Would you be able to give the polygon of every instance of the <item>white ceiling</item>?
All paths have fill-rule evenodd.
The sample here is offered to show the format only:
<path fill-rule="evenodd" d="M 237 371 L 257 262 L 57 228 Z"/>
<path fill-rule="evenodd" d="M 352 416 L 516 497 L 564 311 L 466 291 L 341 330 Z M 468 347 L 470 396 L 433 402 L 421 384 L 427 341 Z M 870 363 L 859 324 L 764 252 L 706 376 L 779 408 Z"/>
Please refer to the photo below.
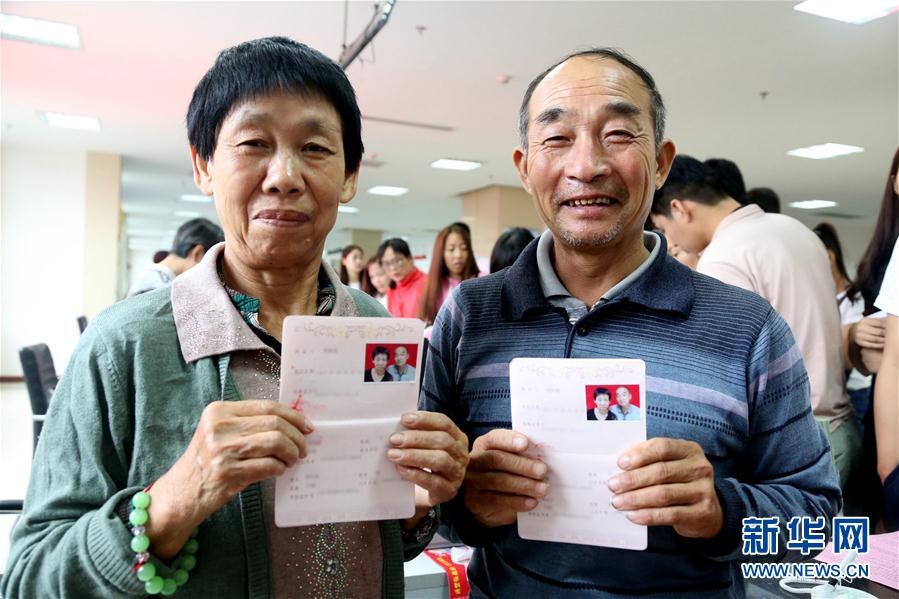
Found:
<path fill-rule="evenodd" d="M 899 134 L 897 71 L 899 14 L 857 26 L 792 11 L 793 2 L 429 2 L 398 0 L 389 24 L 348 70 L 364 115 L 452 127 L 450 132 L 363 121 L 363 135 L 368 157 L 384 164 L 362 169 L 357 215 L 340 214 L 337 228 L 363 228 L 415 234 L 437 229 L 461 215 L 460 193 L 493 183 L 519 185 L 511 163 L 519 101 L 529 80 L 554 60 L 583 45 L 622 47 L 654 74 L 669 110 L 668 134 L 682 151 L 700 158 L 727 157 L 739 163 L 748 186 L 771 186 L 784 200 L 827 199 L 839 202 L 838 212 L 873 220 Z M 181 210 L 213 215 L 209 206 L 179 202 L 178 195 L 193 192 L 183 117 L 193 88 L 221 49 L 258 36 L 287 35 L 337 58 L 343 37 L 344 2 L 64 2 L 2 2 L 2 12 L 75 24 L 80 31 L 82 50 L 69 50 L 2 40 L 2 142 L 120 153 L 123 157 L 123 200 L 134 247 L 167 246 Z M 862 146 L 866 152 L 823 162 L 786 156 L 787 149 L 831 141 Z M 99 133 L 50 129 L 39 115 L 43 110 L 97 116 L 104 127 Z M 466 173 L 433 170 L 429 163 L 442 156 L 484 161 L 484 168 Z M 372 2 L 350 2 L 348 32 L 351 41 L 372 16 Z M 364 189 L 384 184 L 411 188 L 401 199 L 370 196 Z M 511 77 L 506 85 L 497 82 L 499 74 Z"/>

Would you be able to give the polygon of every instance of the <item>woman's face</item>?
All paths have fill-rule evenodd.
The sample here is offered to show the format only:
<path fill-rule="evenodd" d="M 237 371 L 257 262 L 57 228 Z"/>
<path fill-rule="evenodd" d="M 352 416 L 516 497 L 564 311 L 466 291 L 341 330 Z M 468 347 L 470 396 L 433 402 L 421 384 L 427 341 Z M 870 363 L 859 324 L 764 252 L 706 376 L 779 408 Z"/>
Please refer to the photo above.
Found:
<path fill-rule="evenodd" d="M 400 253 L 394 252 L 393 248 L 387 247 L 381 260 L 381 265 L 393 281 L 398 282 L 404 279 L 411 272 L 413 267 L 412 260 L 408 257 Z"/>
<path fill-rule="evenodd" d="M 355 193 L 358 173 L 346 173 L 345 168 L 341 121 L 335 109 L 328 101 L 316 96 L 306 98 L 280 92 L 236 104 L 222 123 L 211 161 L 206 161 L 191 148 L 195 180 L 202 193 L 214 196 L 216 210 L 224 230 L 226 242 L 226 259 L 235 260 L 244 266 L 258 269 L 295 267 L 320 261 L 325 238 L 335 224 L 338 204 L 350 201 Z"/>
<path fill-rule="evenodd" d="M 362 251 L 358 249 L 353 249 L 347 256 L 342 259 L 343 264 L 349 273 L 357 275 L 363 270 L 364 258 Z"/>
<path fill-rule="evenodd" d="M 604 412 L 608 411 L 610 403 L 610 396 L 603 394 L 599 394 L 595 399 L 596 407 L 600 412 Z"/>
<path fill-rule="evenodd" d="M 468 259 L 469 261 L 470 250 L 463 237 L 459 233 L 451 232 L 446 238 L 444 246 L 444 262 L 452 278 L 459 279 L 463 276 Z"/>
<path fill-rule="evenodd" d="M 369 279 L 376 290 L 381 294 L 386 294 L 389 289 L 390 279 L 384 269 L 376 262 L 372 262 L 368 267 Z"/>
<path fill-rule="evenodd" d="M 388 356 L 382 353 L 378 353 L 373 359 L 373 364 L 375 372 L 380 375 L 384 373 L 386 369 L 388 361 Z"/>

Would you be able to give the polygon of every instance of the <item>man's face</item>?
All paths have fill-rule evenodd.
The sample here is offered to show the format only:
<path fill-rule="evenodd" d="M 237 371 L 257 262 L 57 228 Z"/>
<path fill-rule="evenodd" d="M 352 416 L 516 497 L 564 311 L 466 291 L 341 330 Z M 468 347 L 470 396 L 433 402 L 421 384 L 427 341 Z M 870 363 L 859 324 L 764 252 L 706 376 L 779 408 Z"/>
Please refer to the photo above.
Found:
<path fill-rule="evenodd" d="M 401 367 L 405 366 L 407 362 L 409 356 L 407 348 L 400 346 L 395 351 L 394 358 L 396 366 Z"/>
<path fill-rule="evenodd" d="M 670 246 L 676 245 L 680 249 L 695 255 L 700 254 L 708 244 L 702 236 L 698 221 L 692 219 L 684 212 L 677 208 L 672 208 L 671 217 L 657 214 L 651 216 L 653 226 L 665 235 Z"/>
<path fill-rule="evenodd" d="M 607 411 L 609 407 L 610 401 L 610 395 L 603 393 L 597 395 L 595 399 L 596 406 L 602 411 Z"/>
<path fill-rule="evenodd" d="M 614 60 L 578 56 L 558 66 L 536 88 L 529 105 L 528 148 L 515 150 L 514 159 L 523 185 L 533 198 L 538 212 L 557 242 L 574 249 L 593 249 L 640 243 L 643 226 L 650 207 L 654 190 L 664 182 L 674 155 L 674 145 L 666 139 L 656 151 L 649 95 L 640 77 Z"/>
<path fill-rule="evenodd" d="M 616 391 L 616 400 L 619 406 L 626 409 L 629 405 L 631 400 L 631 394 L 627 388 L 623 387 L 619 387 Z"/>
<path fill-rule="evenodd" d="M 338 204 L 351 200 L 355 193 L 357 173 L 346 173 L 342 140 L 342 124 L 334 107 L 327 101 L 316 96 L 305 97 L 280 92 L 248 100 L 234 106 L 221 125 L 212 159 L 207 162 L 191 148 L 196 183 L 203 193 L 214 197 L 216 209 L 227 240 L 226 257 L 256 268 L 288 267 L 320 261 L 325 238 L 335 224 Z"/>
<path fill-rule="evenodd" d="M 373 359 L 373 365 L 375 370 L 378 374 L 382 374 L 385 372 L 389 358 L 386 354 L 380 353 L 375 355 Z"/>

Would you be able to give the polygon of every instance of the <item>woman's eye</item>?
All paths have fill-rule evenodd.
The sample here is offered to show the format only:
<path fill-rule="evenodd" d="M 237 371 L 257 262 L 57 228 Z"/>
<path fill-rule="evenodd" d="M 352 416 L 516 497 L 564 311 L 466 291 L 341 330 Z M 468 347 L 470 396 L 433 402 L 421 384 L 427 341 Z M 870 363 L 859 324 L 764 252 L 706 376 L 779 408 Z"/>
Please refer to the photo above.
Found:
<path fill-rule="evenodd" d="M 304 150 L 316 153 L 324 153 L 329 154 L 334 153 L 330 149 L 315 143 L 310 143 L 304 146 Z"/>

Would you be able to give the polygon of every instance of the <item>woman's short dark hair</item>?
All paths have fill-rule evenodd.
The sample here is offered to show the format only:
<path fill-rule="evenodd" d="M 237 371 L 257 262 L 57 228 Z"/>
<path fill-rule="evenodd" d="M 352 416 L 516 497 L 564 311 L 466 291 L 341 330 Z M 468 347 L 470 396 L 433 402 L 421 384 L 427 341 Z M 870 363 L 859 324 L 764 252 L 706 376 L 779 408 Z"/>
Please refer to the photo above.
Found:
<path fill-rule="evenodd" d="M 306 97 L 321 97 L 334 107 L 341 121 L 346 173 L 358 171 L 364 149 L 361 137 L 361 116 L 352 86 L 341 67 L 321 53 L 303 44 L 284 37 L 268 37 L 245 42 L 222 51 L 196 87 L 187 114 L 188 141 L 202 158 L 211 160 L 222 123 L 236 104 L 254 98 L 278 92 L 287 92 Z"/>
<path fill-rule="evenodd" d="M 600 387 L 600 388 L 595 389 L 593 395 L 594 400 L 600 395 L 605 395 L 611 399 L 611 395 L 612 395 L 609 389 Z"/>
<path fill-rule="evenodd" d="M 490 272 L 494 273 L 513 264 L 527 245 L 536 238 L 528 229 L 521 227 L 514 227 L 503 232 L 497 240 L 492 250 L 490 260 Z"/>
<path fill-rule="evenodd" d="M 390 352 L 386 347 L 382 346 L 376 346 L 372 352 L 372 361 L 379 355 L 385 355 L 389 361 L 390 357 Z"/>
<path fill-rule="evenodd" d="M 411 259 L 412 255 L 411 250 L 406 241 L 400 238 L 390 238 L 381 243 L 377 251 L 377 257 L 380 264 L 384 254 L 388 248 L 392 249 L 396 253 Z"/>

